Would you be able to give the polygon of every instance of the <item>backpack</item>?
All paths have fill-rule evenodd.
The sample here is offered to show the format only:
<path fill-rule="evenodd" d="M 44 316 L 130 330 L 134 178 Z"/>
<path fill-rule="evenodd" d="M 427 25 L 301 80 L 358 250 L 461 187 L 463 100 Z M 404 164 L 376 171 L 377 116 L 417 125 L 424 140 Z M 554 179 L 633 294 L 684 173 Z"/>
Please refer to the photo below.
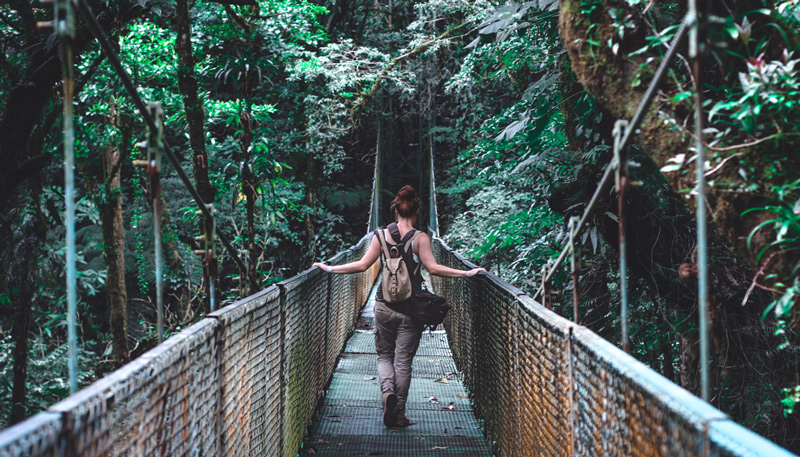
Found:
<path fill-rule="evenodd" d="M 384 301 L 391 303 L 404 302 L 407 307 L 404 313 L 431 330 L 435 330 L 438 325 L 442 323 L 450 308 L 445 299 L 427 290 L 423 289 L 414 294 L 412 290 L 411 278 L 418 274 L 419 264 L 413 273 L 408 272 L 408 267 L 412 264 L 410 260 L 410 248 L 417 230 L 413 229 L 401 240 L 397 225 L 393 223 L 387 227 L 396 245 L 389 245 L 385 238 L 382 230 L 376 231 L 383 250 L 384 260 L 381 272 L 382 293 Z"/>
<path fill-rule="evenodd" d="M 409 240 L 414 237 L 416 230 L 411 229 L 401 241 L 397 224 L 393 223 L 387 227 L 396 244 L 390 245 L 387 241 L 382 230 L 375 231 L 381 244 L 384 258 L 381 274 L 381 283 L 383 298 L 387 303 L 395 303 L 405 301 L 412 297 L 412 275 L 404 258 L 408 255 L 411 244 Z M 413 274 L 418 273 L 414 270 Z"/>

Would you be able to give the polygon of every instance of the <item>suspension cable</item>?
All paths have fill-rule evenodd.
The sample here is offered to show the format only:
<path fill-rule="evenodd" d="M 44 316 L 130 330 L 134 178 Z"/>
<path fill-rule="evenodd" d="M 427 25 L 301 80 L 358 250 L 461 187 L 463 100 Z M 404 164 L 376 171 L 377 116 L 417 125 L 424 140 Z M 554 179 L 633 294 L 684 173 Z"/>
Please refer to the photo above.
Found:
<path fill-rule="evenodd" d="M 100 44 L 103 51 L 111 63 L 132 100 L 151 131 L 157 131 L 157 127 L 155 122 L 148 112 L 145 104 L 139 95 L 130 78 L 110 44 L 90 8 L 86 0 L 72 0 L 77 2 L 81 14 L 86 21 L 90 30 Z M 181 180 L 197 204 L 199 209 L 207 219 L 213 218 L 213 215 L 185 172 L 182 168 L 178 159 L 164 139 L 163 144 L 163 150 Z M 253 290 L 259 290 L 257 278 L 247 274 L 248 270 L 227 238 L 221 233 L 216 233 L 220 240 L 239 268 L 247 275 Z"/>
<path fill-rule="evenodd" d="M 701 392 L 703 400 L 709 401 L 709 374 L 708 299 L 708 291 L 707 224 L 705 192 L 706 185 L 705 172 L 704 124 L 702 102 L 702 83 L 701 60 L 702 54 L 700 32 L 700 23 L 696 0 L 688 0 L 688 14 L 692 19 L 689 44 L 689 55 L 693 62 L 692 66 L 695 85 L 695 134 L 696 164 L 695 168 L 696 180 L 696 212 L 698 249 L 697 253 L 698 281 L 700 356 Z"/>
<path fill-rule="evenodd" d="M 688 15 L 683 19 L 672 41 L 668 50 L 656 72 L 653 79 L 639 104 L 626 132 L 620 143 L 620 148 L 627 148 L 634 134 L 643 120 L 657 92 L 658 88 L 665 77 L 671 64 L 677 55 L 677 50 L 681 42 L 686 35 L 693 18 Z M 598 185 L 582 215 L 575 229 L 575 236 L 579 236 L 589 217 L 599 202 L 600 196 L 604 193 L 614 177 L 615 164 L 613 159 L 606 167 Z M 549 283 L 555 274 L 557 269 L 565 260 L 571 249 L 567 243 L 543 279 L 543 283 Z M 532 298 L 537 299 L 544 291 L 544 286 L 540 286 Z"/>
<path fill-rule="evenodd" d="M 59 39 L 59 47 L 61 58 L 63 81 L 63 124 L 64 148 L 65 205 L 66 247 L 67 305 L 68 361 L 68 372 L 70 393 L 74 394 L 77 390 L 77 377 L 78 373 L 77 358 L 77 288 L 75 216 L 74 149 L 73 94 L 74 71 L 73 66 L 74 12 L 69 0 L 57 0 L 54 4 L 54 20 L 52 24 Z"/>
<path fill-rule="evenodd" d="M 619 252 L 621 313 L 621 333 L 622 347 L 625 352 L 629 352 L 628 325 L 628 292 L 627 269 L 627 251 L 625 226 L 626 222 L 625 211 L 625 192 L 629 184 L 628 175 L 627 149 L 620 149 L 620 141 L 628 126 L 628 122 L 624 120 L 617 120 L 614 127 L 614 160 L 616 165 L 615 182 L 616 191 L 618 195 Z"/>

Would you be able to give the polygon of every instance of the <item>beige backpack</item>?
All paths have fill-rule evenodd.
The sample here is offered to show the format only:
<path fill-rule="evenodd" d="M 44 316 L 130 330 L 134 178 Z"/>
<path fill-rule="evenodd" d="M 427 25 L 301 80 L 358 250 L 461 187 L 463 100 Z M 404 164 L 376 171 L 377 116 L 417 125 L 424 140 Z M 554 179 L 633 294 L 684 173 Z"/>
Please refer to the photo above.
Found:
<path fill-rule="evenodd" d="M 381 273 L 381 283 L 383 300 L 389 303 L 402 302 L 412 297 L 412 274 L 409 270 L 410 263 L 407 259 L 411 257 L 410 250 L 417 231 L 412 228 L 401 241 L 397 226 L 393 223 L 387 227 L 396 244 L 389 244 L 385 237 L 383 229 L 376 231 L 381 244 L 384 258 Z"/>

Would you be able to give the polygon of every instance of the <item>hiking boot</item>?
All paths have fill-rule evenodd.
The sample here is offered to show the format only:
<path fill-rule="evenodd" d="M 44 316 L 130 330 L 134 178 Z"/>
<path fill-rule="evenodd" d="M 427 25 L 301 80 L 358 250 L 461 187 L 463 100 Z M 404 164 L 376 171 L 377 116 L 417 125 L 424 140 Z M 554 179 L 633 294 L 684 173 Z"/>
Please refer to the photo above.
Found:
<path fill-rule="evenodd" d="M 416 424 L 413 422 L 404 414 L 399 414 L 397 417 L 396 421 L 396 425 L 399 427 L 405 427 Z"/>
<path fill-rule="evenodd" d="M 397 396 L 392 391 L 388 391 L 383 393 L 383 422 L 386 427 L 393 427 L 397 425 L 397 414 L 396 410 L 397 400 Z"/>

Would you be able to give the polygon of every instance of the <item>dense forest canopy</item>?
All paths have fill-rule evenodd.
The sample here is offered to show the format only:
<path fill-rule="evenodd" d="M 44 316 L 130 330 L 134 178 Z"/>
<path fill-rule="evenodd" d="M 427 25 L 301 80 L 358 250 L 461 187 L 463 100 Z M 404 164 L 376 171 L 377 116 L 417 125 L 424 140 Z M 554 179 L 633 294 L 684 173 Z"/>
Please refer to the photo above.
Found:
<path fill-rule="evenodd" d="M 219 245 L 216 259 L 196 256 L 197 236 L 211 230 L 171 166 L 163 166 L 161 207 L 166 266 L 166 328 L 170 335 L 209 312 L 209 278 L 216 278 L 216 300 L 223 305 L 255 291 L 249 276 L 264 288 L 348 247 L 366 233 L 377 148 L 403 154 L 427 144 L 433 145 L 441 232 L 446 242 L 532 295 L 540 284 L 542 267 L 552 262 L 569 238 L 567 220 L 582 213 L 612 155 L 614 122 L 632 117 L 687 11 L 686 2 L 667 0 L 407 1 L 393 0 L 89 0 L 89 4 L 143 99 L 162 102 L 166 137 L 204 201 L 215 205 L 217 231 L 227 234 L 247 268 L 244 272 Z M 629 150 L 632 186 L 625 195 L 633 355 L 686 389 L 699 393 L 695 207 L 706 204 L 712 229 L 709 241 L 712 403 L 746 426 L 788 448 L 800 451 L 800 162 L 800 56 L 798 52 L 799 0 L 713 0 L 701 3 L 702 47 L 697 73 L 684 41 Z M 61 78 L 57 36 L 35 24 L 53 18 L 50 5 L 14 0 L 0 4 L 0 213 L 0 421 L 14 424 L 67 395 L 65 314 L 64 197 Z M 78 19 L 74 43 L 80 381 L 84 386 L 156 345 L 152 220 L 146 171 L 134 166 L 148 132 L 128 93 L 83 20 Z M 614 343 L 620 343 L 617 193 L 608 191 L 579 239 L 578 321 Z M 704 201 L 695 194 L 694 121 L 697 83 L 702 100 L 709 189 Z M 556 312 L 573 319 L 571 274 L 563 266 L 554 277 L 552 304 Z"/>

